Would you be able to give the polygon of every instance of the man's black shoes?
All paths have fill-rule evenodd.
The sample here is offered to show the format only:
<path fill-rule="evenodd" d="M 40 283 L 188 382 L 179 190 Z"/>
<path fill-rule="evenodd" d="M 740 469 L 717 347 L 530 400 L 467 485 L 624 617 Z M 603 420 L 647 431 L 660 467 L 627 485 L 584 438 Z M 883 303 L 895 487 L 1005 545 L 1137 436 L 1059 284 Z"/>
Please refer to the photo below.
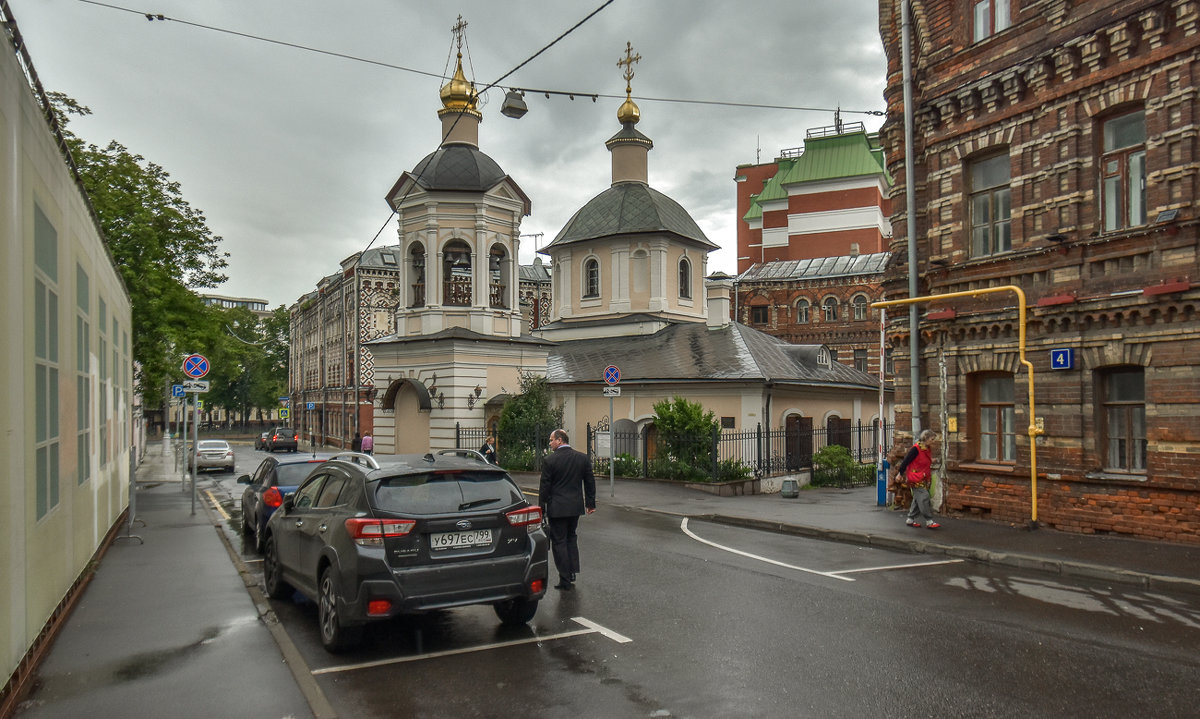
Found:
<path fill-rule="evenodd" d="M 560 577 L 560 581 L 554 588 L 559 590 L 566 591 L 572 590 L 573 586 L 572 582 L 565 578 Z"/>

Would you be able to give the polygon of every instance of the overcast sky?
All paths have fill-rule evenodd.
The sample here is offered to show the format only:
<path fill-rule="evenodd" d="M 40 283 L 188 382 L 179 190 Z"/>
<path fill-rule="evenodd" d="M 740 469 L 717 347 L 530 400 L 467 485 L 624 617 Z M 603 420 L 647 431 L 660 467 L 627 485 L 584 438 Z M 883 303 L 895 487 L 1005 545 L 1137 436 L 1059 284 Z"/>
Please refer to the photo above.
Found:
<path fill-rule="evenodd" d="M 292 304 L 347 257 L 368 245 L 390 215 L 384 196 L 400 175 L 438 147 L 439 78 L 195 27 L 202 25 L 440 75 L 453 72 L 450 29 L 460 13 L 466 22 L 466 70 L 480 88 L 501 77 L 603 4 L 603 0 L 353 0 L 111 0 L 111 7 L 75 0 L 9 0 L 44 88 L 65 93 L 93 110 L 93 116 L 72 121 L 74 132 L 100 146 L 114 139 L 166 169 L 191 205 L 202 211 L 230 257 L 227 283 L 211 292 L 266 299 L 271 307 Z M 882 110 L 885 64 L 878 29 L 878 0 L 617 0 L 500 85 L 623 96 L 625 83 L 616 65 L 629 41 L 642 59 L 634 68 L 633 95 L 638 96 L 821 108 L 822 112 L 638 101 L 643 118 L 637 128 L 655 142 L 649 157 L 649 184 L 680 202 L 721 250 L 711 253 L 708 271 L 736 272 L 735 167 L 803 144 L 805 129 L 834 124 L 833 107 L 875 131 L 883 118 L 852 111 Z M 603 143 L 620 128 L 615 116 L 622 99 L 527 95 L 528 115 L 517 121 L 499 114 L 504 92 L 493 89 L 485 98 L 479 144 L 531 197 L 533 213 L 522 222 L 521 234 L 545 233 L 538 246 L 549 243 L 575 211 L 610 185 L 610 159 Z M 396 243 L 393 219 L 375 245 Z M 533 261 L 534 240 L 522 242 L 520 262 Z M 144 12 L 165 15 L 169 21 L 146 21 Z"/>

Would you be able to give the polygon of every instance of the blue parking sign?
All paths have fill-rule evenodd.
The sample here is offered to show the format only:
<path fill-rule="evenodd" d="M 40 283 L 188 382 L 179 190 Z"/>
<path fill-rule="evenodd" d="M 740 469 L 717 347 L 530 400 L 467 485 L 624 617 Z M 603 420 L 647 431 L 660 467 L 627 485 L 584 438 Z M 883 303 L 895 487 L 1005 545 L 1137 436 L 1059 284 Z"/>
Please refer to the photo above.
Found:
<path fill-rule="evenodd" d="M 183 385 L 179 384 L 174 384 L 176 385 L 172 385 L 172 397 L 183 397 L 185 394 Z"/>
<path fill-rule="evenodd" d="M 1059 370 L 1070 369 L 1074 369 L 1074 350 L 1071 348 L 1057 348 L 1051 350 L 1051 369 Z"/>

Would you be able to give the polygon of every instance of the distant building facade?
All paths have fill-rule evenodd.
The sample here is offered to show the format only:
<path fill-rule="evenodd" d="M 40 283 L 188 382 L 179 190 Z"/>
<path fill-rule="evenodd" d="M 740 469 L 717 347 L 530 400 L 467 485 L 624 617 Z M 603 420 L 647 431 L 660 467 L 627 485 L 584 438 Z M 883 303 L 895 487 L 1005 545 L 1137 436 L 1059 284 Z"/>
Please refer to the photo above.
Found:
<path fill-rule="evenodd" d="M 0 9 L 0 163 L 0 268 L 6 300 L 0 319 L 0 369 L 0 454 L 5 460 L 5 478 L 0 484 L 0 520 L 6 539 L 0 546 L 0 650 L 5 689 L 0 695 L 0 707 L 30 678 L 31 658 L 44 644 L 51 629 L 89 573 L 97 552 L 118 529 L 128 504 L 131 465 L 144 446 L 144 432 L 134 399 L 130 298 L 102 238 L 101 229 L 66 149 L 25 47 L 14 40 L 20 35 L 6 3 Z"/>
<path fill-rule="evenodd" d="M 1034 518 L 1031 470 L 1036 445 L 1037 521 L 1065 530 L 1200 543 L 1200 325 L 1197 108 L 1200 8 L 1195 2 L 1156 0 L 1097 0 L 1086 2 L 992 0 L 912 3 L 914 148 L 915 238 L 921 294 L 938 294 L 1014 285 L 1029 301 L 1026 356 L 1033 366 L 1036 403 L 1031 417 L 1027 370 L 1020 363 L 1015 292 L 967 297 L 922 307 L 919 358 L 921 404 L 914 409 L 910 382 L 897 380 L 898 423 L 906 426 L 913 414 L 946 437 L 945 504 L 950 510 L 1017 523 Z M 896 178 L 893 251 L 898 256 L 884 283 L 890 297 L 906 297 L 908 273 L 904 170 L 901 2 L 881 1 L 881 32 L 889 62 L 888 119 L 882 130 L 890 171 Z M 890 333 L 900 379 L 907 376 L 910 358 L 907 320 L 896 319 Z"/>

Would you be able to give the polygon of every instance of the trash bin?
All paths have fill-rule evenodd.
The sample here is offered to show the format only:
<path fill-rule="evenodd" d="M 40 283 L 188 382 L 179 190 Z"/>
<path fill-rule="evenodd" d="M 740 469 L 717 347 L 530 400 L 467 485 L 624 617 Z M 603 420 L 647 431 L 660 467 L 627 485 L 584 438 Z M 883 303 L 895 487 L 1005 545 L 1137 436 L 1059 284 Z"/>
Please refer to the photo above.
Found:
<path fill-rule="evenodd" d="M 795 478 L 786 478 L 782 481 L 781 492 L 781 497 L 790 499 L 799 497 L 799 484 Z"/>

